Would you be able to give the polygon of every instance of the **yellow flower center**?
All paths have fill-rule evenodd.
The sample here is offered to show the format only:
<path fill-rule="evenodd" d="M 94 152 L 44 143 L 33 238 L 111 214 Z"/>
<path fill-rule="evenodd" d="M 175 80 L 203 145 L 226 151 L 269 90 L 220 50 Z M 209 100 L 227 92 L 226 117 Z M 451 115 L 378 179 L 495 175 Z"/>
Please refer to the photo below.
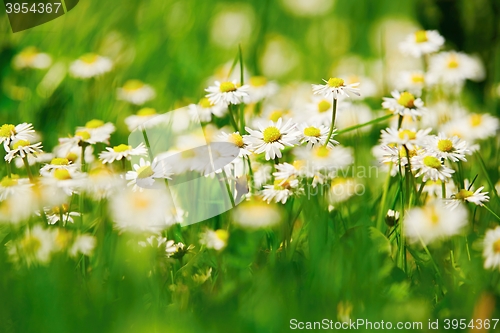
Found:
<path fill-rule="evenodd" d="M 52 165 L 68 165 L 69 163 L 69 159 L 65 158 L 53 158 L 50 163 Z"/>
<path fill-rule="evenodd" d="M 500 254 L 500 239 L 497 239 L 493 244 L 493 251 L 498 254 L 499 252 Z"/>
<path fill-rule="evenodd" d="M 5 124 L 0 127 L 0 137 L 9 137 L 16 134 L 15 126 L 11 124 Z"/>
<path fill-rule="evenodd" d="M 4 177 L 0 182 L 0 186 L 5 187 L 9 187 L 16 186 L 18 183 L 19 176 L 14 174 L 12 174 L 10 178 L 7 176 Z"/>
<path fill-rule="evenodd" d="M 120 152 L 124 152 L 129 150 L 133 148 L 132 147 L 128 145 L 122 144 L 119 145 L 114 147 L 113 146 L 113 151 L 118 153 Z"/>
<path fill-rule="evenodd" d="M 58 206 L 54 206 L 52 209 L 53 213 L 58 214 L 62 212 L 63 213 L 67 213 L 69 208 L 68 204 L 63 204 L 62 207 Z"/>
<path fill-rule="evenodd" d="M 439 169 L 441 167 L 441 163 L 439 159 L 435 157 L 431 156 L 425 156 L 423 160 L 424 165 L 435 169 Z"/>
<path fill-rule="evenodd" d="M 405 139 L 412 140 L 416 139 L 416 132 L 406 129 L 402 130 L 398 133 L 400 139 Z"/>
<path fill-rule="evenodd" d="M 59 180 L 67 180 L 72 178 L 68 170 L 64 169 L 56 169 L 54 172 L 54 177 Z"/>
<path fill-rule="evenodd" d="M 329 110 L 331 106 L 331 104 L 330 102 L 325 100 L 322 100 L 318 103 L 317 108 L 318 106 L 318 111 L 321 113 L 325 112 Z"/>
<path fill-rule="evenodd" d="M 406 149 L 403 146 L 400 150 L 400 157 L 407 157 Z M 410 157 L 410 158 L 415 156 L 417 155 L 417 151 L 415 149 L 413 150 L 408 150 Z"/>
<path fill-rule="evenodd" d="M 328 85 L 333 88 L 338 88 L 344 86 L 344 80 L 340 78 L 330 78 L 327 82 Z"/>
<path fill-rule="evenodd" d="M 142 179 L 150 177 L 154 174 L 154 172 L 150 165 L 146 165 L 141 167 L 137 170 L 137 178 Z"/>
<path fill-rule="evenodd" d="M 330 150 L 324 146 L 319 146 L 319 147 L 315 149 L 315 154 L 317 157 L 324 158 L 329 156 L 330 152 Z"/>
<path fill-rule="evenodd" d="M 39 53 L 37 48 L 32 46 L 24 49 L 20 54 L 21 57 L 27 59 L 27 60 L 31 60 Z"/>
<path fill-rule="evenodd" d="M 142 81 L 138 80 L 129 80 L 124 84 L 123 89 L 124 89 L 128 91 L 135 91 L 140 89 L 144 87 L 144 83 Z"/>
<path fill-rule="evenodd" d="M 304 160 L 297 160 L 292 163 L 292 164 L 295 169 L 298 170 L 302 169 L 305 165 L 306 164 Z"/>
<path fill-rule="evenodd" d="M 480 125 L 481 125 L 482 121 L 482 116 L 479 114 L 472 114 L 470 118 L 470 122 L 471 126 L 476 127 Z"/>
<path fill-rule="evenodd" d="M 137 209 L 141 209 L 144 210 L 150 207 L 150 201 L 146 198 L 140 195 L 138 196 L 137 196 L 133 202 L 133 206 Z"/>
<path fill-rule="evenodd" d="M 285 113 L 285 111 L 281 110 L 276 110 L 272 112 L 271 112 L 268 118 L 268 119 L 273 121 L 274 122 L 278 121 Z"/>
<path fill-rule="evenodd" d="M 215 231 L 215 233 L 219 239 L 225 242 L 227 242 L 228 238 L 229 238 L 229 234 L 226 230 L 220 229 L 219 229 Z"/>
<path fill-rule="evenodd" d="M 140 109 L 137 113 L 138 116 L 149 116 L 154 115 L 156 114 L 156 110 L 153 108 L 149 108 L 148 107 Z"/>
<path fill-rule="evenodd" d="M 243 139 L 241 135 L 237 133 L 233 133 L 229 135 L 229 141 L 234 144 L 240 148 L 242 148 L 244 145 Z"/>
<path fill-rule="evenodd" d="M 78 155 L 76 153 L 70 152 L 66 157 L 67 160 L 72 162 L 72 163 L 76 162 L 77 158 L 78 160 Z"/>
<path fill-rule="evenodd" d="M 473 192 L 465 189 L 461 189 L 456 195 L 455 193 L 455 198 L 460 200 L 464 200 L 469 197 L 473 195 Z"/>
<path fill-rule="evenodd" d="M 66 248 L 69 244 L 72 238 L 72 236 L 71 232 L 69 232 L 63 229 L 58 229 L 57 236 L 56 234 L 55 240 L 56 244 L 61 248 Z"/>
<path fill-rule="evenodd" d="M 249 79 L 250 86 L 251 85 L 255 87 L 261 87 L 266 85 L 267 83 L 267 79 L 263 76 L 254 76 Z"/>
<path fill-rule="evenodd" d="M 450 56 L 449 61 L 448 59 L 447 67 L 451 69 L 458 68 L 459 66 L 458 59 L 454 56 Z"/>
<path fill-rule="evenodd" d="M 96 62 L 99 56 L 93 53 L 88 53 L 83 55 L 80 58 L 80 60 L 88 64 L 92 64 Z"/>
<path fill-rule="evenodd" d="M 277 179 L 274 182 L 274 189 L 277 190 L 282 190 L 290 188 L 290 183 L 287 181 L 289 180 Z"/>
<path fill-rule="evenodd" d="M 204 97 L 201 100 L 200 98 L 199 104 L 201 107 L 206 108 L 210 108 L 214 106 L 214 105 L 208 98 Z"/>
<path fill-rule="evenodd" d="M 74 134 L 77 136 L 81 137 L 83 141 L 90 139 L 91 136 L 89 132 L 85 131 L 78 131 Z"/>
<path fill-rule="evenodd" d="M 33 236 L 26 236 L 21 242 L 21 246 L 27 255 L 33 256 L 36 252 L 41 247 L 41 243 L 39 239 Z"/>
<path fill-rule="evenodd" d="M 270 126 L 263 131 L 263 139 L 266 143 L 270 143 L 278 141 L 281 137 L 281 133 L 280 133 L 279 129 L 273 126 Z"/>
<path fill-rule="evenodd" d="M 425 210 L 425 214 L 429 219 L 431 223 L 431 224 L 436 225 L 439 223 L 439 216 L 436 211 L 434 207 L 429 207 L 429 208 Z"/>
<path fill-rule="evenodd" d="M 85 124 L 85 127 L 88 128 L 93 129 L 101 127 L 105 124 L 104 123 L 102 120 L 94 119 Z"/>
<path fill-rule="evenodd" d="M 304 135 L 306 136 L 315 137 L 319 137 L 321 133 L 320 134 L 320 129 L 319 129 L 315 127 L 311 126 L 304 129 Z"/>
<path fill-rule="evenodd" d="M 236 91 L 237 88 L 235 84 L 231 82 L 228 81 L 226 82 L 221 83 L 219 88 L 220 90 L 220 92 L 224 93 Z"/>
<path fill-rule="evenodd" d="M 443 152 L 449 152 L 453 151 L 453 144 L 451 140 L 447 139 L 441 139 L 443 140 L 439 140 L 437 145 L 439 150 Z"/>
<path fill-rule="evenodd" d="M 23 147 L 31 145 L 30 144 L 30 142 L 26 140 L 18 140 L 17 142 L 13 144 L 13 149 L 18 149 L 19 147 Z"/>
<path fill-rule="evenodd" d="M 425 79 L 423 75 L 421 74 L 412 74 L 411 79 L 412 82 L 415 83 L 424 83 L 425 81 Z"/>
<path fill-rule="evenodd" d="M 420 30 L 415 33 L 415 41 L 418 43 L 422 43 L 428 41 L 427 32 L 424 30 Z"/>
<path fill-rule="evenodd" d="M 399 98 L 397 101 L 399 104 L 407 108 L 413 108 L 414 106 L 415 98 L 411 93 L 407 92 L 402 92 L 404 93 L 401 93 Z"/>

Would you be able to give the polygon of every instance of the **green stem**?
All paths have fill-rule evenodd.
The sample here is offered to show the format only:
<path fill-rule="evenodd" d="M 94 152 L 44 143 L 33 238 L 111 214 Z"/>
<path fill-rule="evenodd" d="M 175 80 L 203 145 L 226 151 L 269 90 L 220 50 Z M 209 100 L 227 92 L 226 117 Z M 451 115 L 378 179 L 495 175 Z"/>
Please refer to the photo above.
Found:
<path fill-rule="evenodd" d="M 384 215 L 386 211 L 385 209 L 390 182 L 391 176 L 392 163 L 391 163 L 388 171 L 384 185 L 384 190 L 382 196 L 381 203 L 377 220 L 377 229 L 381 230 L 383 223 Z"/>
<path fill-rule="evenodd" d="M 236 206 L 233 195 L 233 192 L 232 192 L 229 184 L 227 175 L 225 171 L 223 170 L 222 172 L 224 176 L 224 180 L 227 192 L 231 202 L 233 209 Z"/>
<path fill-rule="evenodd" d="M 346 128 L 337 132 L 337 136 L 338 135 L 352 131 L 360 128 L 374 124 L 389 119 L 393 116 L 393 114 L 389 114 L 372 120 L 365 123 L 356 125 L 349 127 Z"/>
<path fill-rule="evenodd" d="M 34 181 L 33 175 L 32 173 L 29 164 L 27 155 L 22 158 L 25 167 L 27 171 L 28 176 L 32 184 Z"/>
<path fill-rule="evenodd" d="M 234 115 L 233 104 L 229 104 L 228 107 L 229 112 L 229 116 L 230 122 L 233 127 L 235 131 L 239 131 L 239 129 L 234 117 Z M 244 133 L 239 133 L 242 134 Z"/>
<path fill-rule="evenodd" d="M 337 99 L 335 98 L 333 98 L 333 102 L 332 119 L 330 129 L 328 136 L 325 142 L 324 146 L 327 147 L 329 143 L 333 133 L 335 125 L 336 114 L 337 104 Z"/>
<path fill-rule="evenodd" d="M 445 199 L 446 199 L 446 185 L 444 181 L 442 181 L 442 198 Z"/>
<path fill-rule="evenodd" d="M 10 162 L 8 162 L 6 163 L 7 175 L 10 179 L 12 174 Z"/>
<path fill-rule="evenodd" d="M 492 210 L 487 206 L 485 205 L 481 206 L 483 207 L 487 210 L 500 221 L 500 216 L 498 215 Z"/>

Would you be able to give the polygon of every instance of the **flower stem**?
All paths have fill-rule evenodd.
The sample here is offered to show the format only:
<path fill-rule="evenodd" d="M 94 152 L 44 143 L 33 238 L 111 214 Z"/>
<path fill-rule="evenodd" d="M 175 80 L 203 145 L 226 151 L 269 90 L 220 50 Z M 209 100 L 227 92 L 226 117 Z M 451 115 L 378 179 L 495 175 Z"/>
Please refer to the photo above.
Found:
<path fill-rule="evenodd" d="M 330 129 L 328 136 L 325 142 L 324 146 L 327 147 L 329 143 L 333 133 L 335 125 L 336 114 L 337 104 L 337 99 L 335 98 L 333 98 L 333 102 L 332 119 Z"/>
<path fill-rule="evenodd" d="M 33 175 L 30 168 L 27 155 L 22 158 L 23 159 L 24 165 L 27 171 L 28 176 L 31 182 L 33 183 L 34 181 Z"/>
<path fill-rule="evenodd" d="M 499 220 L 500 220 L 500 216 L 498 215 L 488 207 L 485 205 L 481 206 L 483 207 L 487 210 L 494 216 Z"/>
<path fill-rule="evenodd" d="M 11 168 L 10 162 L 8 162 L 6 163 L 7 175 L 10 179 L 11 177 L 11 173 L 12 175 Z"/>
<path fill-rule="evenodd" d="M 337 136 L 338 135 L 345 133 L 373 124 L 389 119 L 393 116 L 393 114 L 389 114 L 372 120 L 365 123 L 356 125 L 349 127 L 346 128 L 337 132 Z"/>
<path fill-rule="evenodd" d="M 233 103 L 228 105 L 229 114 L 229 118 L 232 126 L 234 127 L 235 131 L 239 131 L 239 129 L 234 117 Z M 243 134 L 242 132 L 241 134 Z"/>

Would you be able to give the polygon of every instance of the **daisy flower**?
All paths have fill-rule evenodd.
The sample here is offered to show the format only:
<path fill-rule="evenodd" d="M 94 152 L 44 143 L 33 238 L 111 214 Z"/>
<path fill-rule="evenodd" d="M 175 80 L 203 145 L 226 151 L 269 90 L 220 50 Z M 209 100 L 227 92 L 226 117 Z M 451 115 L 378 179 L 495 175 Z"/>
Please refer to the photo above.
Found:
<path fill-rule="evenodd" d="M 303 189 L 298 188 L 299 183 L 297 179 L 293 178 L 288 178 L 286 179 L 276 179 L 272 185 L 265 185 L 263 191 L 262 189 L 263 200 L 269 203 L 273 201 L 276 203 L 280 202 L 283 204 L 285 204 L 288 198 L 293 195 L 302 193 Z"/>
<path fill-rule="evenodd" d="M 73 223 L 74 223 L 73 216 L 78 216 L 82 215 L 79 212 L 69 211 L 69 206 L 66 204 L 64 204 L 60 206 L 56 206 L 51 209 L 44 209 L 46 216 L 47 216 L 48 224 L 53 225 L 61 221 L 61 217 L 62 219 L 62 225 L 66 225 L 68 222 Z"/>
<path fill-rule="evenodd" d="M 414 119 L 422 115 L 422 112 L 425 111 L 424 104 L 420 98 L 416 98 L 414 95 L 409 92 L 400 92 L 396 90 L 391 93 L 392 98 L 384 97 L 383 100 L 382 107 L 394 113 L 394 114 L 402 116 L 409 115 Z"/>
<path fill-rule="evenodd" d="M 164 189 L 145 189 L 142 191 L 135 191 L 129 188 L 119 191 L 109 198 L 110 203 L 109 207 L 112 220 L 116 229 L 124 231 L 128 231 L 136 233 L 147 232 L 158 233 L 168 227 L 165 222 L 165 205 L 169 202 L 170 198 Z"/>
<path fill-rule="evenodd" d="M 415 146 L 422 146 L 428 139 L 428 135 L 432 129 L 430 128 L 420 130 L 412 129 L 398 129 L 390 127 L 381 131 L 381 143 L 384 145 L 405 145 L 408 149 L 413 150 Z"/>
<path fill-rule="evenodd" d="M 239 104 L 243 103 L 245 98 L 248 97 L 248 85 L 239 86 L 235 80 L 223 82 L 215 81 L 215 85 L 208 87 L 205 91 L 209 93 L 206 96 L 211 103 L 215 105 L 222 105 L 226 106 L 230 104 Z"/>
<path fill-rule="evenodd" d="M 181 259 L 195 247 L 192 245 L 186 246 L 185 244 L 181 242 L 175 243 L 176 242 L 172 240 L 168 240 L 166 244 L 166 254 L 168 258 Z"/>
<path fill-rule="evenodd" d="M 423 55 L 436 52 L 443 46 L 445 40 L 437 31 L 433 30 L 420 30 L 408 36 L 405 41 L 401 42 L 399 46 L 400 50 L 403 54 L 412 56 L 417 58 Z"/>
<path fill-rule="evenodd" d="M 245 141 L 244 137 L 238 132 L 234 132 L 229 134 L 223 131 L 222 130 L 218 137 L 222 142 L 227 142 L 236 145 L 239 149 L 239 157 L 247 156 L 251 154 L 249 150 L 248 149 L 248 145 Z"/>
<path fill-rule="evenodd" d="M 482 140 L 496 135 L 500 125 L 498 118 L 494 117 L 489 114 L 480 114 L 474 113 L 451 121 L 443 126 L 443 132 L 456 135 L 468 141 Z"/>
<path fill-rule="evenodd" d="M 27 140 L 21 140 L 23 139 L 13 142 L 12 147 L 5 156 L 5 160 L 10 163 L 14 158 L 18 156 L 24 159 L 28 156 L 36 156 L 37 154 L 42 152 L 42 146 L 40 142 L 32 144 Z"/>
<path fill-rule="evenodd" d="M 461 86 L 465 80 L 480 81 L 484 79 L 485 71 L 483 66 L 479 59 L 470 56 L 460 52 L 451 51 L 449 52 L 442 52 L 431 57 L 429 61 L 429 71 L 428 78 L 430 84 L 435 84 L 442 83 L 444 84 Z"/>
<path fill-rule="evenodd" d="M 358 90 L 359 83 L 345 84 L 344 80 L 340 78 L 330 78 L 328 81 L 324 80 L 325 84 L 321 85 L 312 84 L 313 93 L 316 95 L 320 95 L 326 98 L 329 98 L 333 96 L 333 99 L 337 99 L 341 96 L 345 96 L 350 97 L 350 93 L 359 96 L 359 88 Z"/>
<path fill-rule="evenodd" d="M 232 211 L 233 223 L 242 228 L 252 230 L 272 227 L 282 222 L 283 216 L 280 207 L 273 203 L 267 203 L 257 198 L 255 198 L 250 201 L 245 201 L 240 204 L 234 209 Z"/>
<path fill-rule="evenodd" d="M 69 71 L 72 76 L 76 78 L 85 79 L 96 77 L 108 72 L 112 69 L 113 65 L 112 61 L 108 58 L 91 53 L 89 53 L 82 56 L 70 64 Z"/>
<path fill-rule="evenodd" d="M 67 195 L 71 195 L 74 193 L 79 193 L 77 192 L 85 186 L 87 174 L 80 172 L 76 170 L 59 168 L 60 169 L 53 169 L 53 170 L 41 173 L 42 179 L 42 183 L 48 186 L 54 186 L 62 190 Z"/>
<path fill-rule="evenodd" d="M 483 256 L 485 260 L 484 265 L 484 269 L 491 269 L 500 268 L 500 226 L 498 226 L 494 229 L 490 229 L 486 232 L 485 237 L 483 241 Z"/>
<path fill-rule="evenodd" d="M 443 159 L 449 160 L 453 162 L 462 161 L 467 161 L 464 155 L 470 151 L 467 148 L 467 142 L 460 139 L 456 136 L 451 137 L 447 137 L 444 133 L 439 133 L 439 136 L 430 136 L 428 144 L 426 148 L 431 152 L 435 154 L 438 158 Z"/>
<path fill-rule="evenodd" d="M 139 240 L 138 245 L 142 247 L 147 247 L 148 245 L 152 247 L 160 248 L 161 246 L 167 242 L 167 238 L 160 235 L 158 236 L 151 236 L 147 237 L 145 243 L 144 241 L 140 241 Z"/>
<path fill-rule="evenodd" d="M 386 224 L 391 227 L 395 226 L 398 222 L 400 217 L 400 215 L 399 211 L 395 211 L 391 209 L 389 209 L 385 217 Z"/>
<path fill-rule="evenodd" d="M 47 68 L 51 65 L 52 61 L 51 57 L 48 54 L 40 52 L 36 47 L 27 47 L 13 58 L 13 66 L 17 69 L 33 68 L 34 69 L 43 69 Z"/>
<path fill-rule="evenodd" d="M 276 94 L 279 88 L 277 84 L 272 81 L 268 81 L 266 77 L 260 76 L 252 76 L 248 81 L 248 96 L 243 99 L 246 104 L 252 103 L 256 103 L 261 101 Z"/>
<path fill-rule="evenodd" d="M 469 202 L 479 206 L 483 206 L 485 202 L 489 201 L 490 197 L 487 194 L 490 192 L 482 192 L 484 186 L 479 187 L 475 192 L 473 188 L 470 184 L 469 186 L 469 180 L 465 180 L 465 188 L 458 191 L 458 193 L 453 194 L 450 199 L 448 199 L 446 203 L 453 209 L 462 202 Z"/>
<path fill-rule="evenodd" d="M 468 210 L 462 205 L 458 205 L 455 210 L 451 210 L 440 200 L 435 200 L 422 207 L 411 208 L 405 215 L 404 223 L 405 233 L 411 242 L 419 243 L 421 239 L 424 244 L 428 244 L 438 239 L 450 237 L 454 235 L 459 234 L 463 227 L 467 226 Z"/>
<path fill-rule="evenodd" d="M 7 153 L 10 149 L 10 142 L 17 140 L 24 140 L 28 141 L 33 139 L 35 131 L 33 129 L 33 124 L 23 123 L 18 125 L 7 124 L 3 124 L 0 128 L 0 145 L 2 142 Z"/>
<path fill-rule="evenodd" d="M 56 242 L 57 232 L 52 229 L 43 229 L 40 225 L 36 225 L 32 228 L 27 228 L 23 238 L 19 241 L 13 242 L 12 241 L 7 244 L 8 249 L 8 253 L 12 260 L 16 262 L 23 260 L 29 267 L 33 264 L 46 264 L 50 261 L 52 254 L 58 250 Z"/>
<path fill-rule="evenodd" d="M 142 141 L 135 149 L 129 145 L 121 144 L 117 146 L 112 147 L 106 147 L 106 151 L 104 151 L 99 154 L 99 158 L 101 159 L 103 164 L 112 163 L 116 160 L 123 160 L 121 159 L 131 160 L 131 156 L 143 156 L 147 155 L 147 149 Z"/>
<path fill-rule="evenodd" d="M 96 245 L 96 238 L 90 235 L 86 234 L 80 234 L 82 235 L 77 235 L 71 247 L 68 252 L 71 257 L 75 257 L 79 254 L 85 255 L 86 256 L 90 256 L 92 253 Z"/>
<path fill-rule="evenodd" d="M 85 184 L 85 192 L 90 195 L 93 199 L 98 201 L 103 199 L 108 198 L 113 194 L 117 192 L 125 185 L 123 179 L 119 177 L 106 167 L 100 166 L 89 171 L 87 180 Z"/>
<path fill-rule="evenodd" d="M 306 123 L 299 125 L 299 129 L 301 133 L 300 143 L 307 143 L 307 148 L 311 148 L 315 146 L 321 145 L 325 145 L 328 137 L 329 131 L 329 127 L 322 125 L 310 126 Z M 334 140 L 333 137 L 335 135 L 336 129 L 334 129 L 333 134 L 329 141 L 327 145 L 329 148 L 333 148 L 333 146 L 338 144 L 338 141 Z"/>
<path fill-rule="evenodd" d="M 67 169 L 76 170 L 78 166 L 72 163 L 73 162 L 66 158 L 60 158 L 56 157 L 56 158 L 51 159 L 50 163 L 47 164 L 43 166 L 40 170 L 41 173 L 46 173 L 52 171 L 50 170 L 59 169 Z"/>
<path fill-rule="evenodd" d="M 162 120 L 157 111 L 153 108 L 146 107 L 141 109 L 134 115 L 128 116 L 124 121 L 128 128 L 131 132 L 140 126 L 144 128 L 150 128 L 155 126 Z M 155 120 L 158 119 L 158 121 Z"/>
<path fill-rule="evenodd" d="M 337 178 L 332 179 L 330 185 L 328 196 L 329 202 L 332 204 L 337 204 L 343 202 L 347 200 L 358 193 L 358 188 L 361 184 L 354 178 L 335 177 Z M 362 187 L 362 188 L 364 192 L 364 187 Z"/>
<path fill-rule="evenodd" d="M 155 179 L 161 178 L 164 179 L 172 179 L 170 176 L 172 175 L 171 168 L 165 163 L 156 159 L 154 159 L 152 163 L 141 158 L 138 164 L 134 164 L 133 167 L 134 171 L 128 171 L 125 177 L 128 181 L 128 186 L 133 186 L 133 190 L 137 190 L 138 186 L 140 191 L 144 188 L 149 188 L 153 186 L 155 182 Z"/>
<path fill-rule="evenodd" d="M 93 144 L 98 142 L 109 143 L 109 139 L 111 134 L 115 131 L 115 126 L 111 122 L 105 123 L 101 120 L 97 119 L 92 120 L 87 122 L 85 126 L 76 128 L 76 135 L 80 135 L 84 141 Z"/>
<path fill-rule="evenodd" d="M 424 188 L 423 189 L 423 193 L 426 193 L 431 196 L 435 198 L 441 198 L 443 197 L 442 190 L 442 186 L 443 182 L 439 180 L 435 181 L 428 180 L 425 184 Z M 448 193 L 453 193 L 458 190 L 452 179 L 449 179 L 448 181 L 443 184 L 445 184 L 445 192 Z"/>
<path fill-rule="evenodd" d="M 117 96 L 118 100 L 122 100 L 136 105 L 141 105 L 150 100 L 154 99 L 156 95 L 155 90 L 151 86 L 146 84 L 139 80 L 130 80 L 125 83 L 123 87 L 117 89 Z"/>
<path fill-rule="evenodd" d="M 309 121 L 311 122 L 329 126 L 331 122 L 331 114 L 333 111 L 333 106 L 332 101 L 321 96 L 312 96 L 312 102 L 305 105 L 304 108 L 307 111 L 302 114 L 298 114 L 299 119 L 304 122 Z M 336 108 L 340 109 L 339 104 Z"/>
<path fill-rule="evenodd" d="M 201 235 L 200 244 L 204 245 L 209 249 L 213 249 L 217 251 L 223 250 L 227 245 L 229 234 L 226 230 L 222 229 L 216 230 L 207 230 Z"/>
<path fill-rule="evenodd" d="M 318 146 L 308 150 L 306 147 L 301 147 L 294 150 L 294 153 L 299 161 L 306 161 L 306 171 L 308 175 L 315 174 L 322 170 L 336 171 L 346 167 L 353 163 L 354 159 L 352 149 L 339 145 L 332 148 L 328 148 L 324 146 Z"/>
<path fill-rule="evenodd" d="M 423 176 L 423 181 L 431 180 L 434 181 L 440 180 L 443 182 L 445 182 L 452 177 L 452 174 L 456 171 L 444 165 L 440 159 L 434 156 L 430 155 L 423 154 L 415 156 L 410 159 L 411 162 L 412 170 L 417 172 L 415 177 Z"/>
<path fill-rule="evenodd" d="M 273 173 L 276 179 L 286 179 L 294 177 L 302 176 L 307 175 L 307 168 L 304 168 L 306 165 L 305 161 L 297 160 L 292 163 L 294 164 L 284 163 L 280 163 L 275 165 L 276 172 Z"/>
<path fill-rule="evenodd" d="M 11 176 L 5 176 L 0 182 L 0 201 L 6 200 L 9 196 L 13 195 L 26 193 L 32 185 L 29 179 L 25 178 L 21 178 L 17 175 L 11 173 Z"/>
<path fill-rule="evenodd" d="M 269 122 L 269 126 L 265 127 L 260 124 L 258 126 L 258 130 L 254 130 L 246 127 L 246 129 L 250 135 L 246 135 L 245 138 L 249 144 L 250 150 L 257 154 L 265 153 L 266 161 L 277 157 L 281 159 L 282 155 L 281 151 L 286 147 L 284 146 L 292 147 L 299 143 L 300 133 L 296 130 L 296 126 L 290 118 L 285 124 L 282 124 L 282 117 L 276 123 L 272 121 Z"/>
<path fill-rule="evenodd" d="M 193 121 L 210 122 L 212 118 L 212 114 L 218 117 L 222 117 L 226 112 L 228 108 L 220 104 L 215 104 L 211 102 L 208 98 L 204 97 L 196 104 L 191 104 L 188 106 L 190 115 Z"/>
<path fill-rule="evenodd" d="M 422 90 L 425 86 L 426 80 L 425 73 L 419 70 L 414 71 L 405 71 L 401 73 L 397 85 L 398 89 L 411 92 L 411 93 L 419 95 L 421 94 Z"/>

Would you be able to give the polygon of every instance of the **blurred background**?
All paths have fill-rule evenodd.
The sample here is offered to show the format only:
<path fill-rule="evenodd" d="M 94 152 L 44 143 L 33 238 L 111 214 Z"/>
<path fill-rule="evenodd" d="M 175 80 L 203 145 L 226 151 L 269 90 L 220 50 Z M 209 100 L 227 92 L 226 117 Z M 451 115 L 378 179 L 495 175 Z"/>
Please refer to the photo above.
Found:
<path fill-rule="evenodd" d="M 118 130 L 111 143 L 125 142 L 128 132 L 122 119 L 138 111 L 130 105 L 116 101 L 116 89 L 130 79 L 142 80 L 156 89 L 157 97 L 146 104 L 163 112 L 198 101 L 213 78 L 225 75 L 238 53 L 240 43 L 246 69 L 250 75 L 263 75 L 280 83 L 301 82 L 320 83 L 322 78 L 350 73 L 371 78 L 376 84 L 376 92 L 369 104 L 379 109 L 382 96 L 388 96 L 393 76 L 401 70 L 422 68 L 423 63 L 400 55 L 397 46 L 408 34 L 420 29 L 436 29 L 446 38 L 446 49 L 453 49 L 480 56 L 486 68 L 486 80 L 478 83 L 468 82 L 464 92 L 474 109 L 500 115 L 497 101 L 500 95 L 500 1 L 492 0 L 348 0 L 273 0 L 231 1 L 178 0 L 121 1 L 81 0 L 77 7 L 60 18 L 29 30 L 12 34 L 6 14 L 0 13 L 0 123 L 32 122 L 41 133 L 47 150 L 57 144 L 57 138 L 73 133 L 75 127 L 95 118 L 116 123 Z M 263 234 L 235 235 L 248 248 L 237 248 L 224 259 L 227 270 L 212 288 L 199 288 L 190 293 L 190 287 L 185 285 L 170 286 L 168 281 L 155 286 L 134 277 L 148 272 L 148 263 L 126 251 L 126 242 L 122 240 L 112 252 L 115 256 L 110 268 L 97 272 L 88 281 L 74 274 L 74 265 L 61 264 L 4 274 L 0 270 L 0 332 L 85 332 L 93 331 L 114 332 L 284 332 L 290 318 L 313 320 L 349 315 L 353 306 L 373 320 L 384 318 L 427 321 L 432 312 L 467 319 L 473 310 L 478 290 L 490 283 L 481 274 L 481 264 L 467 267 L 467 276 L 479 286 L 464 284 L 435 309 L 426 297 L 426 285 L 410 286 L 404 275 L 392 267 L 385 255 L 376 253 L 368 258 L 363 254 L 377 245 L 378 240 L 364 230 L 354 230 L 348 241 L 309 262 L 266 265 L 253 251 Z M 114 71 L 97 80 L 83 81 L 69 77 L 64 67 L 88 51 L 112 58 Z M 12 66 L 12 58 L 30 45 L 50 55 L 61 70 L 17 71 Z M 1 251 L 0 267 L 8 267 L 5 253 Z M 360 212 L 359 220 L 366 218 L 366 212 Z M 154 299 L 167 294 L 169 299 Z"/>

